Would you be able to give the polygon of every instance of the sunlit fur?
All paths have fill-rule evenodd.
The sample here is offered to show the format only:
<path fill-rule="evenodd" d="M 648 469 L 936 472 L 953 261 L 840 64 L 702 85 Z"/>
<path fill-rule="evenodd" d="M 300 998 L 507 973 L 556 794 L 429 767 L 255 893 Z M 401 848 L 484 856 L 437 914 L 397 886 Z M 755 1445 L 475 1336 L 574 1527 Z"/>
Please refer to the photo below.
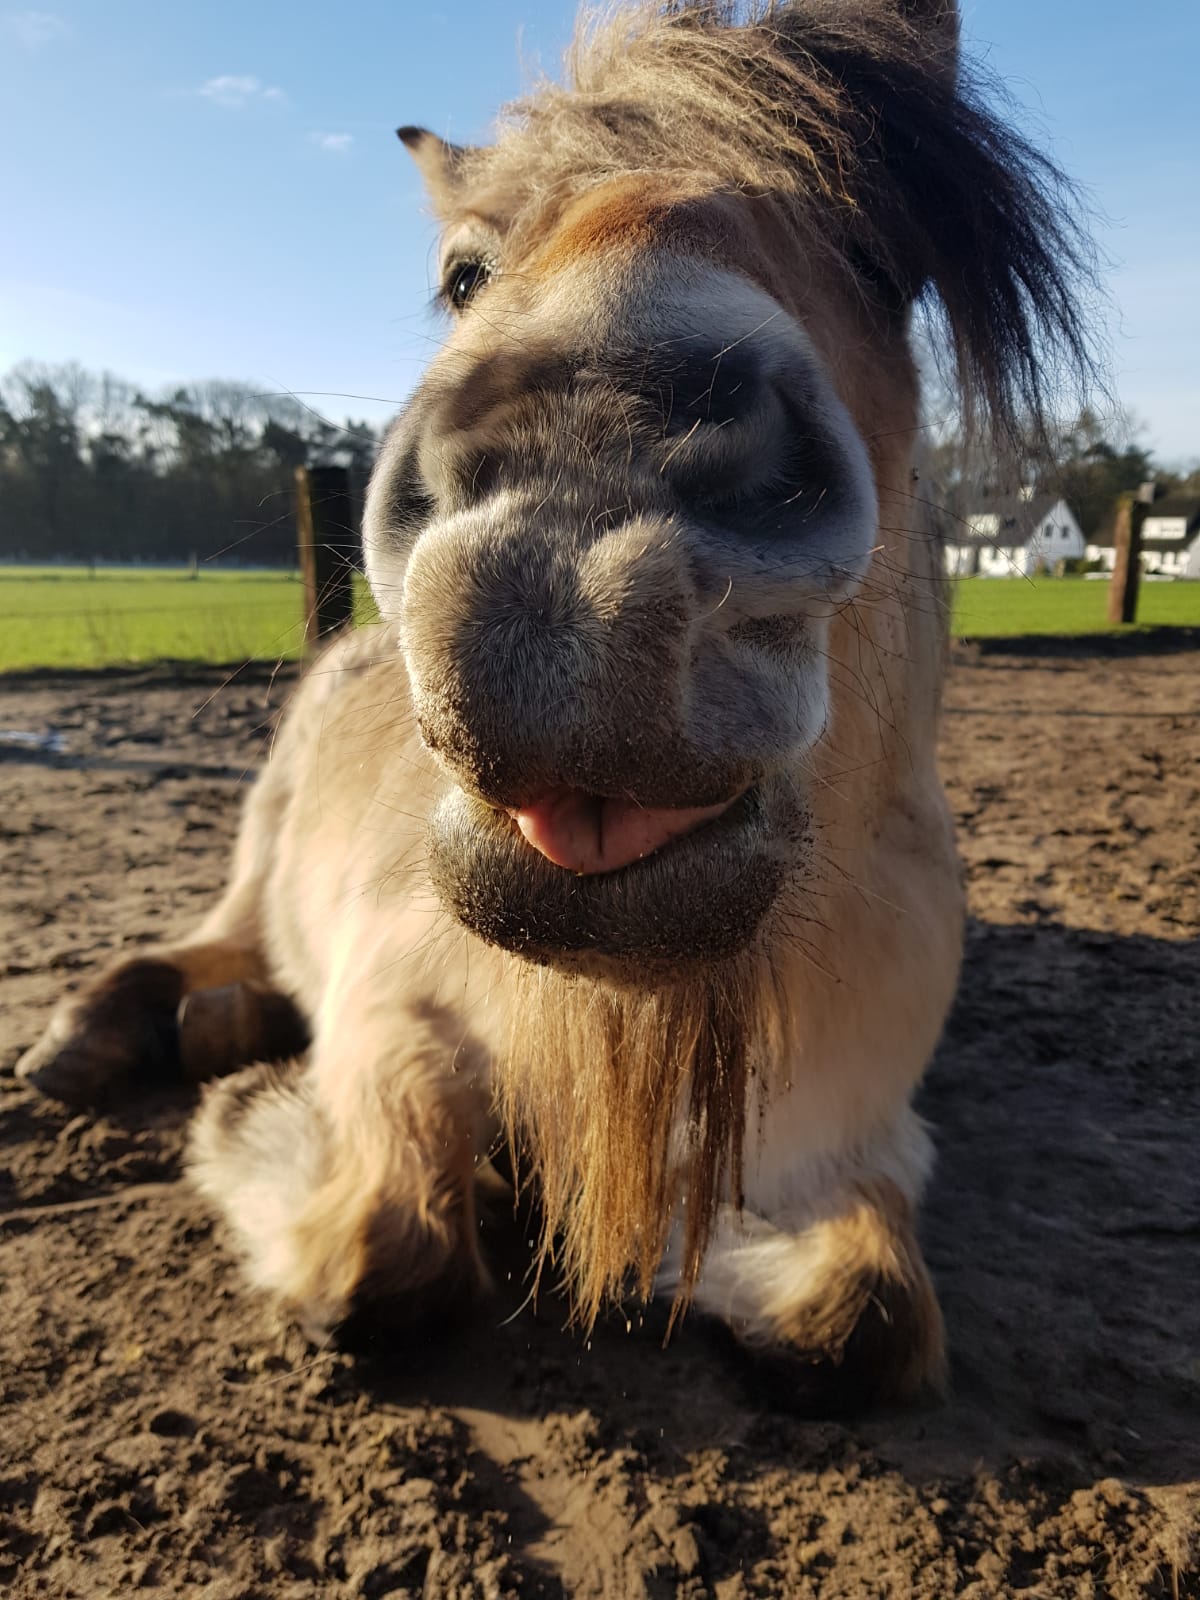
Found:
<path fill-rule="evenodd" d="M 952 830 L 934 759 L 946 626 L 941 561 L 921 488 L 918 380 L 909 338 L 915 301 L 942 311 L 969 411 L 1001 432 L 1038 411 L 1051 383 L 1048 354 L 1086 355 L 1069 288 L 1078 253 L 1061 225 L 1057 173 L 982 108 L 957 62 L 957 16 L 947 0 L 796 0 L 796 4 L 638 6 L 582 25 L 566 87 L 545 86 L 507 117 L 495 147 L 465 152 L 405 128 L 444 226 L 444 258 L 488 260 L 495 278 L 466 309 L 384 448 L 367 507 L 367 568 L 387 625 L 334 646 L 307 675 L 248 810 L 229 892 L 194 938 L 70 1000 L 22 1069 L 51 1093 L 86 1099 L 128 1073 L 141 1035 L 120 1027 L 138 1003 L 167 1018 L 180 993 L 265 981 L 299 1001 L 314 1035 L 306 1061 L 283 1073 L 255 1066 L 209 1092 L 193 1142 L 196 1178 L 238 1233 L 255 1279 L 316 1326 L 385 1296 L 417 1314 L 446 1294 L 486 1290 L 473 1191 L 499 1138 L 543 1200 L 541 1260 L 561 1266 L 585 1325 L 608 1298 L 658 1292 L 724 1320 L 748 1349 L 792 1358 L 798 1399 L 830 1385 L 839 1404 L 915 1390 L 941 1372 L 941 1318 L 914 1232 L 932 1146 L 909 1101 L 936 1042 L 956 981 L 964 914 Z M 665 808 L 741 797 L 719 821 L 622 870 L 576 880 L 526 847 L 505 811 L 558 784 Z M 184 1055 L 217 1071 L 266 1051 L 244 994 L 233 1023 L 184 1026 Z M 679 394 L 700 372 L 703 404 Z"/>

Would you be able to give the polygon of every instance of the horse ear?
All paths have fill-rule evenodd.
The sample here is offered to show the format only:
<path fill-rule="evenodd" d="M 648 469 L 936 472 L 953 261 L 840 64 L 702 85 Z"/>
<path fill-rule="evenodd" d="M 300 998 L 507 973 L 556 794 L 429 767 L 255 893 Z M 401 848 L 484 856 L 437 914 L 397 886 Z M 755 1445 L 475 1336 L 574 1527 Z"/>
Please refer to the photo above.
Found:
<path fill-rule="evenodd" d="M 898 9 L 916 28 L 927 34 L 932 45 L 940 52 L 944 52 L 951 70 L 956 70 L 959 50 L 960 18 L 958 0 L 899 0 Z"/>
<path fill-rule="evenodd" d="M 405 126 L 397 129 L 397 135 L 417 165 L 435 210 L 442 214 L 452 208 L 461 188 L 464 162 L 470 153 L 467 148 L 448 143 L 430 131 L 414 126 Z"/>

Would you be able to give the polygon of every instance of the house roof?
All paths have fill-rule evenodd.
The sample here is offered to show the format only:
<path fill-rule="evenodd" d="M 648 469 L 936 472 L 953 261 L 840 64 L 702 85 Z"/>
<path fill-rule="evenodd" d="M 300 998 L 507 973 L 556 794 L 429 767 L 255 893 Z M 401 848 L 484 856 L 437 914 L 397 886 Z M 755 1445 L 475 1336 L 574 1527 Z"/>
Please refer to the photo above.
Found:
<path fill-rule="evenodd" d="M 1147 507 L 1147 518 L 1184 518 L 1186 525 L 1184 541 L 1142 536 L 1141 548 L 1150 552 L 1164 552 L 1186 548 L 1200 530 L 1200 496 L 1180 495 L 1169 495 Z M 1114 516 L 1110 515 L 1088 540 L 1089 544 L 1101 548 L 1113 547 L 1114 541 Z"/>
<path fill-rule="evenodd" d="M 969 510 L 961 525 L 950 537 L 950 541 L 961 546 L 988 546 L 1002 548 L 1015 548 L 1027 544 L 1038 527 L 1059 503 L 1062 496 L 1040 490 L 1027 498 L 1012 493 L 986 497 Z M 979 532 L 975 526 L 976 521 L 985 517 L 998 518 L 997 532 L 993 533 Z"/>
<path fill-rule="evenodd" d="M 1200 496 L 1180 494 L 1166 496 L 1147 507 L 1147 517 L 1184 518 L 1188 531 L 1192 531 L 1194 526 L 1200 524 Z"/>

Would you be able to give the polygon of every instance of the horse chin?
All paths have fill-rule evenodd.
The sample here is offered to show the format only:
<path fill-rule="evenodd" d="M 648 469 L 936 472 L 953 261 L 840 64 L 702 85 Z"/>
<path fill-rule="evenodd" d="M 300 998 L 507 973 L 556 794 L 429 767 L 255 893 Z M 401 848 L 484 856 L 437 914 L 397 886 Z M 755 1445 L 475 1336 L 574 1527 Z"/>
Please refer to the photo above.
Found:
<path fill-rule="evenodd" d="M 724 813 L 639 861 L 612 872 L 581 877 L 553 864 L 529 847 L 510 818 L 456 788 L 439 803 L 431 817 L 429 863 L 433 886 L 444 904 L 477 937 L 531 961 L 641 989 L 723 962 L 751 947 L 784 882 L 798 833 L 804 833 L 797 809 L 759 787 L 746 792 Z"/>

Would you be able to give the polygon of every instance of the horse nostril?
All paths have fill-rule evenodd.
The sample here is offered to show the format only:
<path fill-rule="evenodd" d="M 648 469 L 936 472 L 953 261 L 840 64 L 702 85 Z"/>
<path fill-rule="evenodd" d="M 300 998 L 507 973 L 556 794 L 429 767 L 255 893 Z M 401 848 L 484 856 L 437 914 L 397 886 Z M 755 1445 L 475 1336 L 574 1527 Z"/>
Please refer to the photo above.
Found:
<path fill-rule="evenodd" d="M 704 425 L 721 426 L 739 421 L 753 411 L 762 393 L 762 378 L 758 359 L 750 348 L 736 345 L 702 352 L 691 350 L 654 367 L 638 380 L 638 388 L 659 412 L 666 435 L 685 433 Z"/>

